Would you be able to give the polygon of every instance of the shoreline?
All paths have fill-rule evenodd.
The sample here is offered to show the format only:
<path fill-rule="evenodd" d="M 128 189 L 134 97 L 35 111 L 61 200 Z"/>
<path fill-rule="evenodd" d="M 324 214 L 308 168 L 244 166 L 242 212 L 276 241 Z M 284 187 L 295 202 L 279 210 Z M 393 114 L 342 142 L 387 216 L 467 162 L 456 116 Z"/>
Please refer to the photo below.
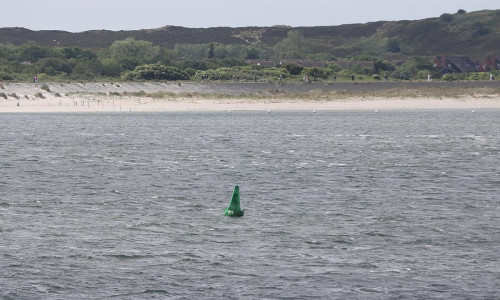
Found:
<path fill-rule="evenodd" d="M 403 85 L 395 91 L 393 86 L 386 83 L 343 83 L 343 85 L 326 85 L 318 83 L 308 85 L 296 83 L 280 86 L 258 83 L 227 84 L 195 83 L 128 82 L 122 83 L 14 83 L 4 84 L 4 89 L 0 89 L 0 113 L 102 112 L 173 112 L 194 111 L 198 112 L 209 111 L 330 111 L 353 110 L 403 110 L 426 109 L 500 109 L 500 82 L 466 82 L 449 84 L 440 82 L 438 87 L 433 83 L 397 83 Z M 426 95 L 426 90 L 437 87 L 437 92 L 443 92 L 439 97 L 434 94 Z M 353 93 L 346 91 L 344 87 L 356 89 Z M 476 85 L 470 90 L 471 83 Z"/>
<path fill-rule="evenodd" d="M 144 98 L 113 99 L 94 97 L 90 98 L 80 97 L 71 98 L 65 97 L 48 97 L 44 99 L 29 100 L 25 99 L 13 100 L 0 100 L 0 113 L 40 113 L 63 112 L 173 112 L 236 111 L 316 111 L 375 110 L 456 109 L 467 109 L 471 110 L 484 109 L 500 109 L 500 97 L 490 98 L 453 98 L 434 99 L 430 98 L 406 99 L 381 99 L 375 98 L 371 99 L 365 98 L 322 101 L 313 100 L 275 99 L 268 100 L 260 99 L 178 99 L 173 100 Z"/>

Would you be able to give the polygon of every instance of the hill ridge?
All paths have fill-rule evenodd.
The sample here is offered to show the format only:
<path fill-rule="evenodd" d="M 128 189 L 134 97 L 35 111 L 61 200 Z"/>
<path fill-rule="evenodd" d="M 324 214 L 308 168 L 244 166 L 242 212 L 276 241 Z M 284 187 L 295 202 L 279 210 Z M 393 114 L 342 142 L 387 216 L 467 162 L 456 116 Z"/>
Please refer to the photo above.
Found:
<path fill-rule="evenodd" d="M 32 30 L 20 27 L 10 27 L 0 28 L 0 44 L 22 45 L 32 40 L 41 46 L 76 47 L 99 49 L 108 47 L 115 41 L 130 37 L 140 40 L 145 40 L 164 48 L 174 48 L 176 44 L 201 44 L 210 43 L 252 45 L 264 47 L 272 47 L 284 39 L 289 31 L 298 31 L 304 36 L 311 53 L 328 53 L 341 57 L 352 55 L 374 55 L 394 58 L 413 55 L 431 56 L 436 55 L 462 55 L 477 59 L 489 55 L 496 55 L 500 41 L 500 10 L 483 10 L 467 13 L 443 14 L 439 17 L 416 20 L 380 21 L 364 23 L 329 26 L 303 26 L 295 27 L 281 26 L 261 27 L 257 26 L 193 28 L 171 25 L 166 25 L 159 28 L 124 31 L 100 30 L 92 30 L 74 33 L 60 30 Z M 387 46 L 392 42 L 395 47 L 391 49 Z"/>

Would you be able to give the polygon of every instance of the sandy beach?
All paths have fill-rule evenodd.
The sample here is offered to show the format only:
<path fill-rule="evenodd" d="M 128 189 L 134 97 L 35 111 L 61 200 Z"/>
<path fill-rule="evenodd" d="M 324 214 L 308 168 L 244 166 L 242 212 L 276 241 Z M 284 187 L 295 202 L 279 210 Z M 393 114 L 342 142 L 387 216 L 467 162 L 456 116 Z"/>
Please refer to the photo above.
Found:
<path fill-rule="evenodd" d="M 32 112 L 128 112 L 199 111 L 304 111 L 339 110 L 374 110 L 421 109 L 500 109 L 500 96 L 496 94 L 490 95 L 467 95 L 455 97 L 406 97 L 402 98 L 394 97 L 371 97 L 369 93 L 359 96 L 336 99 L 309 98 L 305 99 L 283 98 L 266 98 L 264 88 L 269 89 L 269 85 L 232 85 L 224 84 L 220 85 L 184 84 L 137 83 L 105 84 L 100 83 L 42 84 L 15 83 L 13 84 L 4 84 L 4 89 L 0 90 L 6 97 L 0 97 L 0 112 L 8 113 L 15 112 L 23 113 Z M 149 97 L 148 94 L 162 91 L 170 93 L 171 97 Z M 132 93 L 141 91 L 147 94 L 141 97 L 122 94 L 126 92 Z M 225 96 L 221 97 L 213 96 L 215 91 Z M 259 97 L 251 96 L 258 92 L 263 91 Z M 303 88 L 290 85 L 289 89 Z M 359 86 L 350 85 L 345 87 L 354 87 L 359 88 Z M 371 90 L 376 86 L 368 86 Z M 311 89 L 316 87 L 306 87 Z"/>

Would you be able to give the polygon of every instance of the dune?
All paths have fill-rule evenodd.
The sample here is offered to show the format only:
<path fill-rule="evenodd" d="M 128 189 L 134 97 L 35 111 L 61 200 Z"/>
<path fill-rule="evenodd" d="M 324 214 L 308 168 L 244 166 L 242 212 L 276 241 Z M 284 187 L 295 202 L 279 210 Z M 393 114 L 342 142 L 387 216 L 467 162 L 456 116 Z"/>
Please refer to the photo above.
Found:
<path fill-rule="evenodd" d="M 396 96 L 384 97 L 373 95 L 368 91 L 361 95 L 353 94 L 346 97 L 326 98 L 319 94 L 316 98 L 313 92 L 319 88 L 325 89 L 325 85 L 309 86 L 300 84 L 283 86 L 264 84 L 214 84 L 138 83 L 70 83 L 66 84 L 56 83 L 38 84 L 30 83 L 3 83 L 4 88 L 0 90 L 0 112 L 124 112 L 197 111 L 279 110 L 286 111 L 355 110 L 423 109 L 500 109 L 500 96 L 496 94 L 482 94 L 447 97 L 437 96 L 400 97 Z M 281 90 L 290 93 L 277 98 L 272 94 Z M 351 84 L 340 88 L 361 88 Z M 375 90 L 377 86 L 367 85 L 367 88 Z M 300 93 L 307 93 L 308 97 L 301 97 Z"/>

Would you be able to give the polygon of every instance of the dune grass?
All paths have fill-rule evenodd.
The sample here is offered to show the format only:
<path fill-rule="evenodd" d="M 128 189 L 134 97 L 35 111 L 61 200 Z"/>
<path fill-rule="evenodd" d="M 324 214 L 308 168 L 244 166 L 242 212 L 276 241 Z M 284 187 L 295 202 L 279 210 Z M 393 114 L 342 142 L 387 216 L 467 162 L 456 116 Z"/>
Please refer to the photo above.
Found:
<path fill-rule="evenodd" d="M 162 92 L 148 92 L 144 91 L 134 92 L 114 92 L 106 94 L 108 97 L 135 97 L 172 100 L 179 99 L 254 99 L 258 100 L 267 99 L 292 99 L 318 101 L 339 100 L 353 98 L 387 98 L 391 99 L 398 98 L 450 98 L 473 97 L 500 97 L 500 88 L 494 87 L 455 87 L 429 86 L 427 87 L 417 87 L 413 88 L 403 87 L 390 88 L 371 91 L 335 90 L 315 89 L 304 92 L 290 92 L 277 88 L 273 88 L 252 93 L 242 93 L 238 94 L 230 93 L 210 93 L 188 92 L 175 93 L 166 91 Z M 104 93 L 79 92 L 75 94 L 90 94 L 102 96 L 106 95 Z"/>

